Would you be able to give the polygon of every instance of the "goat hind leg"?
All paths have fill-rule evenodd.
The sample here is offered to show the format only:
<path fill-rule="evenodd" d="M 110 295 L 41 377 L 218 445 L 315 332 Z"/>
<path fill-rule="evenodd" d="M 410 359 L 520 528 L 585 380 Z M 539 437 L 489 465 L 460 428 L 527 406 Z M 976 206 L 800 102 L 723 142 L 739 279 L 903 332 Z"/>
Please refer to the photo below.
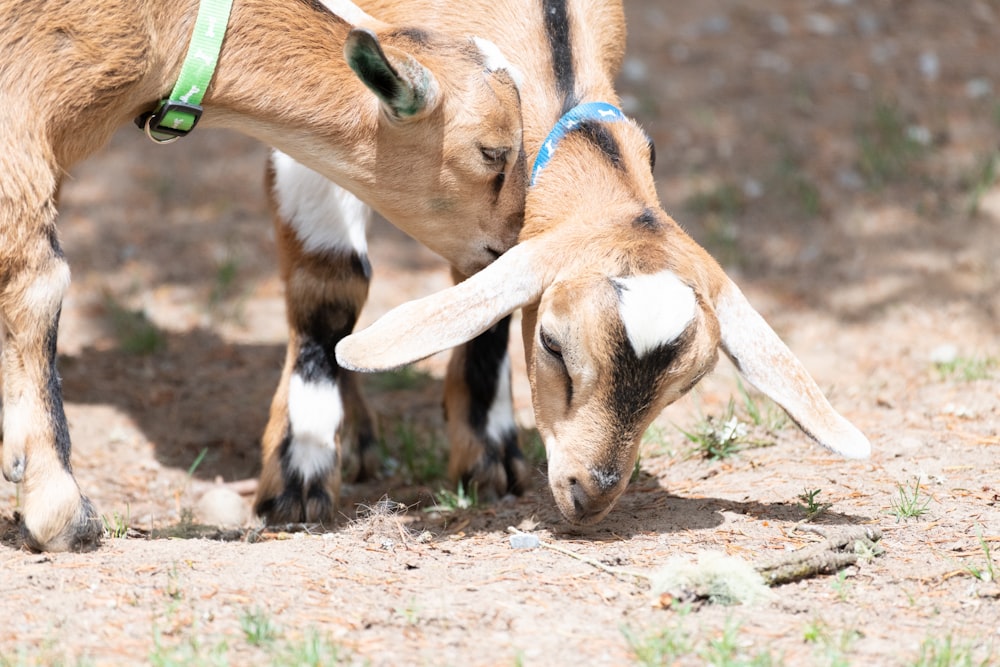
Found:
<path fill-rule="evenodd" d="M 314 172 L 276 152 L 269 175 L 282 276 L 286 286 L 286 309 L 291 333 L 280 385 L 272 402 L 270 417 L 262 442 L 263 468 L 254 509 L 269 523 L 334 521 L 343 468 L 348 479 L 361 479 L 374 475 L 378 463 L 373 422 L 354 375 L 337 366 L 334 349 L 338 341 L 352 330 L 367 296 L 370 273 L 363 236 L 370 212 L 361 202 Z"/>

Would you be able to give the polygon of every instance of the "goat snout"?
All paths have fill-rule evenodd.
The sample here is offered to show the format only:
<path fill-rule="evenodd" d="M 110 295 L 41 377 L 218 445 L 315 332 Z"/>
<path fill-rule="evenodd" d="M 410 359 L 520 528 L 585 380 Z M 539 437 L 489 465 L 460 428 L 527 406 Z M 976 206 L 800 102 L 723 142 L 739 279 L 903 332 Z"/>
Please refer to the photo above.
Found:
<path fill-rule="evenodd" d="M 622 478 L 621 474 L 602 471 L 566 477 L 565 481 L 552 482 L 552 490 L 558 505 L 565 518 L 572 523 L 584 525 L 597 523 L 605 517 L 614 504 L 621 492 Z"/>

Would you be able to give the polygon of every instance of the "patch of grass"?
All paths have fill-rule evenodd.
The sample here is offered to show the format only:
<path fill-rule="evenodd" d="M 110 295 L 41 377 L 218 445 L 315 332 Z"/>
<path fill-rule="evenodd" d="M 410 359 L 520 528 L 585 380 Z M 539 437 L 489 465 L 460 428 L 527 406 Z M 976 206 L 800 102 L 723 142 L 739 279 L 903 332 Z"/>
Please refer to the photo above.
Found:
<path fill-rule="evenodd" d="M 731 619 L 726 622 L 721 634 L 711 639 L 707 643 L 698 653 L 704 664 L 719 667 L 767 667 L 783 664 L 783 660 L 774 656 L 769 651 L 749 652 L 747 646 L 747 642 L 739 636 L 740 625 Z"/>
<path fill-rule="evenodd" d="M 974 215 L 978 213 L 983 196 L 995 185 L 1000 177 L 1000 152 L 994 151 L 983 157 L 968 179 L 966 187 L 968 191 L 966 209 L 968 215 Z"/>
<path fill-rule="evenodd" d="M 544 443 L 537 429 L 522 429 L 519 433 L 519 441 L 521 444 L 523 454 L 530 465 L 535 466 L 541 466 L 545 464 L 547 456 Z"/>
<path fill-rule="evenodd" d="M 684 208 L 701 219 L 701 223 L 707 235 L 704 243 L 716 257 L 725 264 L 737 263 L 739 259 L 738 241 L 738 228 L 734 221 L 746 210 L 746 200 L 742 190 L 736 185 L 729 183 L 722 183 L 711 189 L 701 191 L 687 198 L 684 204 Z"/>
<path fill-rule="evenodd" d="M 789 422 L 788 416 L 781 407 L 765 396 L 747 388 L 742 381 L 738 380 L 737 389 L 743 400 L 743 410 L 754 426 L 761 427 L 770 432 L 776 432 L 785 428 Z"/>
<path fill-rule="evenodd" d="M 349 652 L 328 637 L 311 628 L 301 639 L 294 641 L 289 641 L 283 646 L 281 651 L 272 657 L 272 664 L 276 667 L 325 667 L 351 661 L 351 657 Z"/>
<path fill-rule="evenodd" d="M 956 379 L 970 382 L 979 380 L 990 379 L 1000 364 L 997 358 L 989 356 L 983 357 L 970 357 L 958 356 L 948 361 L 935 362 L 934 366 L 942 380 Z"/>
<path fill-rule="evenodd" d="M 643 434 L 641 441 L 641 448 L 645 450 L 650 456 L 661 456 L 659 455 L 673 456 L 675 452 L 668 437 L 668 432 L 666 428 L 655 423 L 650 425 Z"/>
<path fill-rule="evenodd" d="M 689 197 L 685 202 L 685 208 L 694 214 L 702 216 L 715 215 L 732 219 L 744 212 L 746 202 L 741 189 L 732 183 L 722 183 L 711 189 L 701 191 Z"/>
<path fill-rule="evenodd" d="M 794 202 L 801 213 L 807 219 L 812 219 L 819 215 L 822 209 L 822 202 L 819 188 L 809 177 L 801 161 L 787 151 L 778 162 L 775 172 L 775 189 L 781 196 Z"/>
<path fill-rule="evenodd" d="M 227 667 L 230 663 L 228 655 L 229 647 L 225 639 L 220 639 L 213 643 L 205 642 L 192 635 L 175 645 L 168 645 L 163 642 L 161 634 L 154 630 L 154 646 L 149 655 L 149 664 L 155 667 L 186 667 L 190 666 L 201 667 Z"/>
<path fill-rule="evenodd" d="M 741 423 L 737 417 L 731 413 L 732 402 L 724 417 L 719 419 L 709 416 L 697 423 L 692 431 L 687 431 L 679 429 L 686 438 L 695 445 L 694 451 L 699 457 L 714 461 L 719 461 L 733 456 L 744 448 L 743 441 L 748 432 L 746 425 Z"/>
<path fill-rule="evenodd" d="M 105 300 L 107 310 L 110 316 L 113 334 L 122 350 L 128 353 L 145 356 L 161 351 L 166 347 L 166 335 L 146 315 L 142 309 L 133 310 L 126 307 L 109 295 Z"/>
<path fill-rule="evenodd" d="M 114 539 L 123 538 L 127 536 L 129 528 L 130 518 L 130 508 L 127 504 L 124 516 L 115 510 L 110 517 L 106 515 L 102 515 L 102 520 L 106 537 Z"/>
<path fill-rule="evenodd" d="M 366 377 L 366 384 L 376 391 L 390 391 L 415 390 L 427 386 L 433 379 L 430 374 L 411 365 L 394 370 L 372 374 Z"/>
<path fill-rule="evenodd" d="M 235 256 L 229 255 L 217 264 L 211 292 L 210 301 L 214 306 L 233 295 L 239 271 L 239 261 Z"/>
<path fill-rule="evenodd" d="M 817 498 L 822 489 L 805 490 L 797 497 L 801 501 L 799 505 L 806 513 L 805 521 L 810 521 L 816 518 L 832 507 L 832 503 L 819 502 Z"/>
<path fill-rule="evenodd" d="M 997 567 L 994 561 L 990 544 L 983 536 L 981 527 L 977 527 L 977 536 L 980 546 L 985 558 L 985 565 L 981 567 L 974 564 L 965 564 L 965 569 L 975 578 L 980 581 L 987 583 L 997 581 Z"/>
<path fill-rule="evenodd" d="M 253 610 L 246 610 L 240 618 L 240 626 L 246 642 L 252 646 L 262 647 L 271 643 L 279 636 L 278 628 L 264 610 L 258 608 Z"/>
<path fill-rule="evenodd" d="M 407 605 L 404 607 L 397 607 L 395 610 L 396 614 L 403 618 L 407 625 L 414 626 L 418 625 L 420 622 L 420 617 L 419 608 L 414 598 L 411 598 Z"/>
<path fill-rule="evenodd" d="M 858 630 L 851 628 L 835 630 L 819 619 L 815 619 L 807 625 L 803 634 L 803 639 L 808 643 L 818 646 L 817 664 L 824 664 L 833 667 L 849 667 L 851 663 L 850 652 L 855 642 L 863 636 Z"/>
<path fill-rule="evenodd" d="M 455 492 L 448 489 L 442 489 L 434 494 L 434 504 L 426 508 L 425 511 L 447 513 L 473 508 L 478 506 L 478 495 L 475 485 L 470 486 L 470 488 L 467 492 L 463 485 L 460 481 Z"/>
<path fill-rule="evenodd" d="M 858 132 L 859 156 L 859 170 L 870 187 L 877 189 L 902 180 L 912 169 L 917 160 L 926 152 L 925 142 L 921 138 L 907 123 L 903 111 L 896 103 L 884 101 L 877 103 L 871 116 Z"/>
<path fill-rule="evenodd" d="M 996 656 L 992 646 L 984 646 L 978 650 L 970 643 L 956 643 L 950 635 L 943 638 L 928 638 L 922 643 L 917 658 L 904 664 L 913 667 L 988 667 L 995 664 Z"/>
<path fill-rule="evenodd" d="M 637 664 L 652 667 L 672 664 L 682 657 L 691 654 L 694 648 L 694 641 L 690 634 L 679 624 L 675 624 L 656 633 L 643 637 L 639 637 L 627 628 L 622 628 L 623 634 Z"/>
<path fill-rule="evenodd" d="M 726 409 L 721 417 L 708 416 L 698 422 L 691 431 L 677 428 L 694 446 L 694 454 L 712 461 L 719 461 L 730 457 L 743 450 L 758 447 L 768 446 L 774 443 L 765 440 L 751 437 L 751 428 L 736 413 L 736 401 L 731 397 Z"/>
<path fill-rule="evenodd" d="M 421 435 L 415 424 L 407 419 L 397 422 L 394 430 L 395 442 L 398 447 L 397 455 L 408 482 L 427 482 L 441 479 L 446 475 L 446 456 L 434 435 Z M 388 443 L 384 443 L 384 448 L 388 450 Z"/>
<path fill-rule="evenodd" d="M 64 648 L 59 648 L 59 640 L 52 638 L 48 638 L 39 643 L 31 642 L 30 646 L 21 643 L 14 648 L 6 647 L 0 649 L 0 667 L 36 667 L 44 665 L 58 667 L 90 667 L 96 664 L 92 657 L 77 655 L 80 649 Z"/>
<path fill-rule="evenodd" d="M 889 513 L 896 517 L 897 523 L 903 519 L 917 518 L 929 512 L 930 496 L 921 495 L 919 479 L 915 479 L 912 490 L 901 483 L 897 485 L 897 497 L 892 499 Z"/>
<path fill-rule="evenodd" d="M 840 601 L 845 602 L 849 597 L 852 587 L 847 577 L 847 572 L 844 570 L 840 570 L 837 574 L 836 578 L 832 580 L 830 584 Z"/>
<path fill-rule="evenodd" d="M 752 651 L 751 643 L 740 635 L 741 624 L 729 618 L 721 632 L 702 632 L 694 633 L 684 628 L 683 619 L 686 613 L 681 611 L 681 620 L 655 633 L 641 637 L 627 628 L 621 629 L 636 664 L 653 667 L 672 665 L 681 659 L 696 656 L 700 664 L 711 665 L 715 667 L 770 667 L 784 664 L 783 658 L 772 655 L 768 650 Z"/>

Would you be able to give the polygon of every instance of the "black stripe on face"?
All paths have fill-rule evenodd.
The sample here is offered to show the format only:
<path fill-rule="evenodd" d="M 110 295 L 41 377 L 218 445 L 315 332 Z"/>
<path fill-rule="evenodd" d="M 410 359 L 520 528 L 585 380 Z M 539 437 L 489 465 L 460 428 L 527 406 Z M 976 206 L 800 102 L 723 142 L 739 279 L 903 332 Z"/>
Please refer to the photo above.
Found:
<path fill-rule="evenodd" d="M 616 435 L 616 440 L 608 443 L 610 447 L 603 459 L 595 466 L 595 470 L 617 470 L 616 463 L 636 438 L 641 435 L 640 426 L 645 420 L 665 382 L 668 369 L 689 345 L 694 329 L 690 327 L 676 339 L 647 352 L 640 358 L 635 352 L 629 340 L 623 324 L 619 323 L 614 333 L 615 351 L 613 356 L 611 386 L 607 401 L 610 424 L 608 432 Z"/>
<path fill-rule="evenodd" d="M 542 6 L 545 29 L 552 55 L 553 67 L 557 91 L 563 99 L 563 113 L 576 105 L 575 84 L 575 75 L 573 67 L 569 17 L 566 0 L 542 0 Z"/>
<path fill-rule="evenodd" d="M 625 170 L 619 145 L 606 124 L 596 121 L 583 121 L 572 131 L 585 137 L 601 151 L 609 160 L 616 169 Z"/>

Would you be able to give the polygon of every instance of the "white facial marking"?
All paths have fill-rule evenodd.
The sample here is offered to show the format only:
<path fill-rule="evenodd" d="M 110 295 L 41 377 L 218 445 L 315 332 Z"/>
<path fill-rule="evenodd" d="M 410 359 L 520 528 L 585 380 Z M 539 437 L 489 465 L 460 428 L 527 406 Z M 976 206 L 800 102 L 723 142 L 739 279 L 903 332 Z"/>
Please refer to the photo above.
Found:
<path fill-rule="evenodd" d="M 290 380 L 288 400 L 289 419 L 293 437 L 290 453 L 290 465 L 300 473 L 304 481 L 308 481 L 329 471 L 335 463 L 336 433 L 343 419 L 344 410 L 338 386 L 330 381 L 307 382 L 296 373 Z"/>
<path fill-rule="evenodd" d="M 473 40 L 485 58 L 485 66 L 490 71 L 504 70 L 508 71 L 519 90 L 523 85 L 523 75 L 517 67 L 513 66 L 494 43 L 486 39 L 478 37 L 472 37 Z"/>
<path fill-rule="evenodd" d="M 619 313 L 634 351 L 640 357 L 656 348 L 672 342 L 680 335 L 695 316 L 696 302 L 694 291 L 669 270 L 659 273 L 614 279 L 620 289 Z"/>
<path fill-rule="evenodd" d="M 283 153 L 275 151 L 273 157 L 275 172 L 275 187 L 280 215 L 295 231 L 307 252 L 318 252 L 328 250 L 350 250 L 363 257 L 367 255 L 366 229 L 372 213 L 369 207 L 347 191 Z"/>
<path fill-rule="evenodd" d="M 500 367 L 496 394 L 487 416 L 486 429 L 487 436 L 496 442 L 501 442 L 506 435 L 517 429 L 514 419 L 511 397 L 510 372 L 510 358 L 505 355 Z"/>

